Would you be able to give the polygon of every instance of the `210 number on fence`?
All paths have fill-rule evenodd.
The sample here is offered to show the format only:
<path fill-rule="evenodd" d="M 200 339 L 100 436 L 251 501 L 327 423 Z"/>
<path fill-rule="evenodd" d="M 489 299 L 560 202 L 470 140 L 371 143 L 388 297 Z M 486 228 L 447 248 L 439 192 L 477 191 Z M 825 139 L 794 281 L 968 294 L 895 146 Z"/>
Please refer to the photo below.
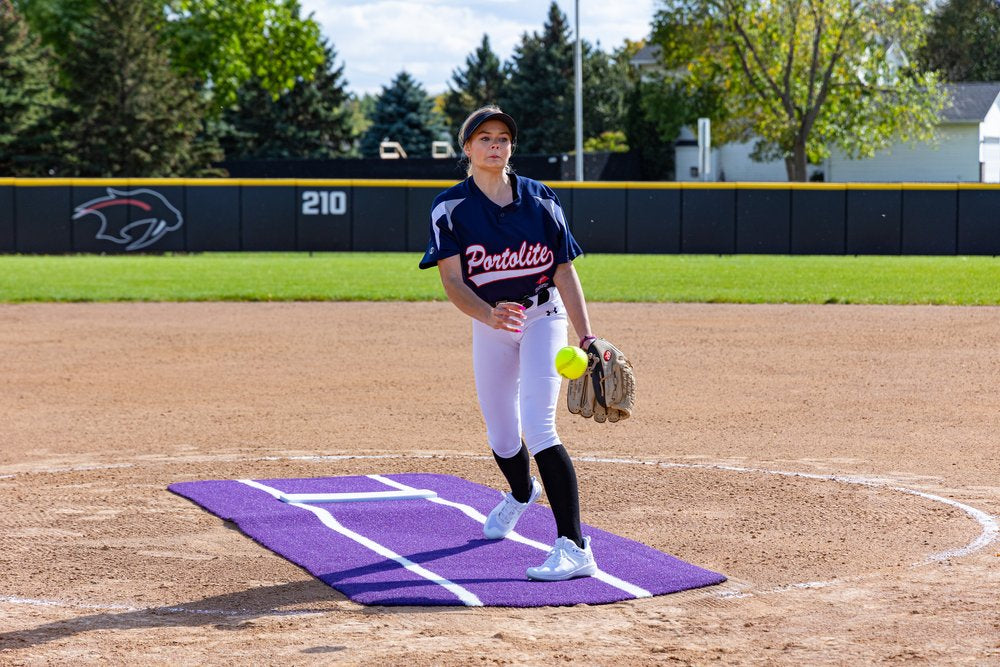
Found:
<path fill-rule="evenodd" d="M 302 215 L 346 215 L 347 203 L 347 197 L 344 191 L 307 190 L 302 192 Z"/>

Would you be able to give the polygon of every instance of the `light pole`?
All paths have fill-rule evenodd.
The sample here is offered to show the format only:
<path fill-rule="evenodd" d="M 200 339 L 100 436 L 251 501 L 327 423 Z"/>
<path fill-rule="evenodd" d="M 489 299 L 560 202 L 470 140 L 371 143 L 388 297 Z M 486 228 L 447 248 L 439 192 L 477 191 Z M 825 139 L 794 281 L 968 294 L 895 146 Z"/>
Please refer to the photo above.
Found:
<path fill-rule="evenodd" d="M 577 181 L 584 181 L 583 127 L 582 76 L 582 56 L 579 15 L 579 0 L 575 0 L 575 41 L 574 58 L 575 80 L 574 108 L 575 114 L 575 177 Z"/>

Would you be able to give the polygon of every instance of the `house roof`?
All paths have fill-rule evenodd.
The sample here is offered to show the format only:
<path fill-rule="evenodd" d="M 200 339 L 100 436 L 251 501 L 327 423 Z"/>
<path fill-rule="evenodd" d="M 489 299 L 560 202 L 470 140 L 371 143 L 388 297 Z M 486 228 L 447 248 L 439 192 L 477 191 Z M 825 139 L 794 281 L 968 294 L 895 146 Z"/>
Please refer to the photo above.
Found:
<path fill-rule="evenodd" d="M 1000 82 L 971 82 L 969 83 L 952 83 L 945 86 L 951 98 L 951 104 L 942 113 L 944 120 L 954 122 L 981 122 L 1000 96 Z"/>
<path fill-rule="evenodd" d="M 640 49 L 630 60 L 632 65 L 638 67 L 657 65 L 661 49 L 660 45 L 656 44 L 647 44 Z"/>

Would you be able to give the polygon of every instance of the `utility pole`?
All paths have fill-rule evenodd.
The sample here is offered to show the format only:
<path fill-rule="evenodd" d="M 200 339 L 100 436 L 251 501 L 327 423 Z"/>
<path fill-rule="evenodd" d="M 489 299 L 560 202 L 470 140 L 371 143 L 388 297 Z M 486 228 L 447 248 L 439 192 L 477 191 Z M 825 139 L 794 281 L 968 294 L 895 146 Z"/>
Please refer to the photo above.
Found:
<path fill-rule="evenodd" d="M 699 175 L 702 181 L 709 181 L 712 169 L 711 160 L 711 124 L 709 118 L 702 117 L 698 119 L 697 123 L 698 131 L 698 165 Z"/>
<path fill-rule="evenodd" d="M 580 33 L 579 8 L 579 0 L 575 0 L 575 41 L 574 58 L 575 80 L 574 108 L 575 114 L 575 177 L 577 181 L 584 181 L 583 129 L 582 75 L 582 53 Z"/>

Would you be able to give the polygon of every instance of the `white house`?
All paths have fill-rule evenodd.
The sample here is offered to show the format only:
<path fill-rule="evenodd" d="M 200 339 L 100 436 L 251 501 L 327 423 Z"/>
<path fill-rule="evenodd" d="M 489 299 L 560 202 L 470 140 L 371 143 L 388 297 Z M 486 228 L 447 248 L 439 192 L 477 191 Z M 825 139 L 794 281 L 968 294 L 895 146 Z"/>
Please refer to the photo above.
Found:
<path fill-rule="evenodd" d="M 834 150 L 825 167 L 825 180 L 840 182 L 906 181 L 915 182 L 969 182 L 1000 183 L 1000 83 L 960 83 L 947 85 L 952 102 L 943 112 L 937 141 L 931 143 L 897 144 L 868 159 L 852 160 Z"/>
<path fill-rule="evenodd" d="M 675 143 L 676 181 L 747 181 L 764 182 L 788 180 L 785 164 L 780 161 L 756 162 L 750 158 L 754 143 L 730 143 L 712 147 L 710 170 L 707 178 L 703 178 L 698 169 L 698 142 L 695 134 L 689 127 L 684 127 Z M 808 165 L 809 175 L 822 170 L 822 166 Z"/>
<path fill-rule="evenodd" d="M 936 141 L 928 143 L 898 143 L 868 159 L 852 160 L 835 148 L 823 165 L 809 165 L 809 177 L 832 182 L 971 182 L 1000 183 L 1000 82 L 947 84 L 951 104 L 943 111 Z M 787 181 L 787 173 L 783 161 L 756 163 L 749 157 L 753 142 L 724 144 L 712 148 L 711 170 L 706 180 L 719 181 Z M 685 127 L 675 144 L 676 176 L 677 181 L 706 181 L 698 171 L 698 155 L 697 138 L 691 129 Z M 632 65 L 651 72 L 657 67 L 658 45 L 644 47 L 632 60 Z"/>
<path fill-rule="evenodd" d="M 866 159 L 851 159 L 835 147 L 823 165 L 809 165 L 810 176 L 830 182 L 969 182 L 1000 183 L 1000 82 L 947 84 L 952 103 L 943 111 L 936 141 L 928 143 L 898 143 Z M 707 180 L 718 181 L 787 181 L 785 163 L 778 161 L 761 163 L 752 161 L 749 156 L 754 144 L 732 143 L 712 148 L 712 169 Z M 703 180 L 697 169 L 698 159 L 697 139 L 686 127 L 676 143 L 676 178 L 680 181 Z"/>

